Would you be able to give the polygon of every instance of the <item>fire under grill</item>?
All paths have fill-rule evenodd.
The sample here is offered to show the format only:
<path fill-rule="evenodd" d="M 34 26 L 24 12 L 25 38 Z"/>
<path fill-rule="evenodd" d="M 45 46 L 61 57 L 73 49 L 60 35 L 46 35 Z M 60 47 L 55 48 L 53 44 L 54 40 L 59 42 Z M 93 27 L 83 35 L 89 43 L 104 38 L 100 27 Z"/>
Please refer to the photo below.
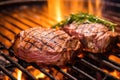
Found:
<path fill-rule="evenodd" d="M 39 80 L 120 80 L 120 48 L 117 47 L 110 52 L 102 54 L 94 54 L 87 52 L 85 52 L 77 57 L 76 57 L 74 65 L 72 64 L 67 64 L 65 69 L 63 69 L 57 66 L 49 67 L 49 65 L 47 69 L 37 65 L 34 63 L 28 63 L 22 60 L 17 57 L 15 57 L 13 51 L 10 47 L 13 44 L 11 43 L 14 38 L 14 36 L 22 30 L 23 30 L 34 27 L 40 26 L 47 27 L 51 26 L 57 22 L 57 20 L 49 16 L 47 10 L 46 12 L 46 7 L 42 6 L 47 4 L 41 3 L 44 5 L 32 5 L 32 4 L 29 6 L 19 5 L 19 6 L 1 9 L 0 14 L 0 79 L 5 79 L 2 77 L 7 76 L 8 76 L 9 79 L 14 80 L 18 80 L 18 79 L 15 75 L 11 74 L 14 73 L 16 69 L 20 70 L 21 71 L 25 78 L 25 79 L 22 80 L 35 80 L 38 78 L 32 74 L 28 68 L 30 66 L 31 66 L 39 71 L 39 73 L 43 73 L 45 75 L 44 79 L 43 77 L 41 77 L 37 79 Z"/>

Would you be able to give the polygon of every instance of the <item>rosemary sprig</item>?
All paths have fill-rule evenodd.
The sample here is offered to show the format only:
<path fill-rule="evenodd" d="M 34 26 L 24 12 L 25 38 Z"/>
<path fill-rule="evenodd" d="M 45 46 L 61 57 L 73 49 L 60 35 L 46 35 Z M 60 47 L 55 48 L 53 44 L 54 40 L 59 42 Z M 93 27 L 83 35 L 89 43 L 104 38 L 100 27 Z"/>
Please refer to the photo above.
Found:
<path fill-rule="evenodd" d="M 73 22 L 76 22 L 78 24 L 87 23 L 85 22 L 90 23 L 100 23 L 106 26 L 112 31 L 114 31 L 116 24 L 113 23 L 109 21 L 96 17 L 96 16 L 85 13 L 80 13 L 76 14 L 71 14 L 70 17 L 69 17 L 66 19 L 60 22 L 53 26 L 51 27 L 54 28 L 61 27 L 67 24 L 69 24 Z"/>

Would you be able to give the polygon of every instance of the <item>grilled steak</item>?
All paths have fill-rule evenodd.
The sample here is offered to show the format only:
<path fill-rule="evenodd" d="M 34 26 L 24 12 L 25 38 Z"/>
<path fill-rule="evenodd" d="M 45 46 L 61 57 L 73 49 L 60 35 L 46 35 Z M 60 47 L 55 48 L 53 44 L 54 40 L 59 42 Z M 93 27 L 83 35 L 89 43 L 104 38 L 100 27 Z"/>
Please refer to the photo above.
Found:
<path fill-rule="evenodd" d="M 68 62 L 69 62 L 72 57 L 74 51 L 76 51 L 79 47 L 80 49 L 80 44 L 79 40 L 74 38 L 75 37 L 70 37 L 68 34 L 61 30 L 52 29 L 37 27 L 35 28 L 31 28 L 27 30 L 21 31 L 16 37 L 14 42 L 13 47 L 15 54 L 15 55 L 24 60 L 28 62 L 34 62 L 38 64 L 39 65 L 53 65 L 62 66 L 66 64 Z"/>
<path fill-rule="evenodd" d="M 77 24 L 73 22 L 73 23 L 66 25 L 63 27 L 64 31 L 65 31 L 71 35 L 77 37 L 80 41 L 83 47 L 83 50 L 95 53 L 102 53 L 107 51 L 111 49 L 115 43 L 116 38 L 117 34 L 118 33 L 113 32 L 108 29 L 109 28 L 99 23 L 91 23 Z"/>

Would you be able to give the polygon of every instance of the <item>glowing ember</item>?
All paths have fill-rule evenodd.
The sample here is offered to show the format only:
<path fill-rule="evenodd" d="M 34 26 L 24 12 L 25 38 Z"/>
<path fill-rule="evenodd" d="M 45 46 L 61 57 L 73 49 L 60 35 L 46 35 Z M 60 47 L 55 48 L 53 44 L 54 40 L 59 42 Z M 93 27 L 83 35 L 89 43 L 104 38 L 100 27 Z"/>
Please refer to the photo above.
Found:
<path fill-rule="evenodd" d="M 115 70 L 111 72 L 107 70 L 103 69 L 104 72 L 105 70 L 105 72 L 110 74 L 111 75 L 119 79 L 120 79 L 120 72 L 119 72 Z"/>
<path fill-rule="evenodd" d="M 113 55 L 111 55 L 110 54 L 109 59 L 120 64 L 120 58 L 117 57 Z"/>
<path fill-rule="evenodd" d="M 43 73 L 36 69 L 31 66 L 30 65 L 27 69 L 32 75 L 36 77 L 36 79 L 42 79 L 46 77 Z"/>
<path fill-rule="evenodd" d="M 79 58 L 83 58 L 84 57 L 84 53 L 82 53 L 78 55 Z"/>
<path fill-rule="evenodd" d="M 17 72 L 17 80 L 21 80 L 22 76 L 22 73 L 19 69 Z"/>

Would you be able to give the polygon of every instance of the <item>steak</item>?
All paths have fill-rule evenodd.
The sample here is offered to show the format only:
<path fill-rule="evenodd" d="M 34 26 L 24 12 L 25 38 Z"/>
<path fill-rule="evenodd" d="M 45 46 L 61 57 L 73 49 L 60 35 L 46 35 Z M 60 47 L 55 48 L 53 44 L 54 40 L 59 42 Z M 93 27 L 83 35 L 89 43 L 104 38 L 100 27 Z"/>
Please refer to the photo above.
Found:
<path fill-rule="evenodd" d="M 51 29 L 39 27 L 35 27 L 37 28 L 31 28 L 20 32 L 15 38 L 13 45 L 14 52 L 16 56 L 17 56 L 21 59 L 25 60 L 27 62 L 34 62 L 38 64 L 39 65 L 50 65 L 50 66 L 52 65 L 63 66 L 67 63 L 70 62 L 71 59 L 73 55 L 74 51 L 78 50 L 80 47 L 80 41 L 74 37 L 69 36 L 67 33 L 61 30 Z M 74 55 L 76 55 L 75 53 Z"/>
<path fill-rule="evenodd" d="M 116 41 L 117 37 L 117 33 L 109 30 L 107 26 L 106 28 L 106 26 L 99 23 L 91 23 L 77 24 L 73 22 L 73 23 L 65 25 L 64 24 L 64 28 L 63 26 L 62 29 L 72 36 L 74 36 L 79 39 L 82 45 L 84 51 L 87 51 L 95 53 L 103 53 L 110 50 L 114 45 Z"/>

